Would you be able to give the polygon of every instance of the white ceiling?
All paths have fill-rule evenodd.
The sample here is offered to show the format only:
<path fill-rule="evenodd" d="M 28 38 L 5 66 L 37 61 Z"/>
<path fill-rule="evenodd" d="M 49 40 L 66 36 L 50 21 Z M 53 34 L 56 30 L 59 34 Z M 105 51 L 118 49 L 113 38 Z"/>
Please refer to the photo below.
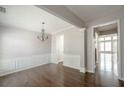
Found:
<path fill-rule="evenodd" d="M 110 15 L 115 12 L 119 11 L 120 9 L 123 10 L 124 10 L 124 6 L 118 5 L 67 5 L 66 7 L 74 13 L 85 22 L 89 22 L 97 19 L 103 17 Z"/>
<path fill-rule="evenodd" d="M 47 24 L 45 26 L 46 32 L 51 33 L 56 32 L 63 29 L 63 28 L 67 28 L 71 26 L 72 26 L 72 25 L 60 19 L 53 15 L 52 15 L 45 11 L 41 9 L 34 6 L 16 6 L 11 5 L 7 6 L 1 6 L 6 8 L 6 13 L 1 13 L 0 11 L 0 24 L 6 25 L 13 26 L 29 30 L 30 31 L 38 31 L 38 33 L 41 29 L 42 25 L 42 21 L 43 21 Z"/>

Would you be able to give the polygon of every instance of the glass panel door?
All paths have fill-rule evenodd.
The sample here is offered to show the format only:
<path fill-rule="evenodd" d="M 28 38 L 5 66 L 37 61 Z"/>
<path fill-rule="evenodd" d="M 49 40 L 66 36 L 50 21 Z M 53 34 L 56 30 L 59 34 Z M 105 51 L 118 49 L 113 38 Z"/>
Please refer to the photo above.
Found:
<path fill-rule="evenodd" d="M 99 54 L 100 68 L 101 70 L 106 71 L 113 72 L 116 76 L 117 74 L 117 34 L 110 34 L 112 35 L 99 36 L 98 44 L 99 48 L 98 46 Z"/>

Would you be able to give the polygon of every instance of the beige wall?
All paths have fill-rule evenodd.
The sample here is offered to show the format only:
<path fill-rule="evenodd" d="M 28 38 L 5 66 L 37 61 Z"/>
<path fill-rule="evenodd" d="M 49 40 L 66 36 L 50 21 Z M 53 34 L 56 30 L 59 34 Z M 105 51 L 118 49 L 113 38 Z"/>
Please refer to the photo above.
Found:
<path fill-rule="evenodd" d="M 49 39 L 47 41 L 43 42 L 41 42 L 41 41 L 37 39 L 37 35 L 40 33 L 36 32 L 26 31 L 27 30 L 17 28 L 11 27 L 0 26 L 0 57 L 3 58 L 9 58 L 22 57 L 36 55 L 46 54 L 51 53 L 51 37 L 49 34 Z"/>
<path fill-rule="evenodd" d="M 72 65 L 79 69 L 80 69 L 80 67 L 83 68 L 85 68 L 84 61 L 84 31 L 80 31 L 80 29 L 75 27 L 72 27 L 72 28 L 64 30 L 64 31 L 57 33 L 52 36 L 52 52 L 55 56 L 56 51 L 55 53 L 56 49 L 55 50 L 56 46 L 56 42 L 55 41 L 57 40 L 55 40 L 57 36 L 62 35 L 64 35 L 64 53 L 65 57 L 69 58 L 68 61 L 73 61 L 77 59 L 78 60 L 72 63 L 67 64 L 71 66 Z M 77 62 L 80 61 L 79 63 Z M 79 68 L 78 67 L 79 64 Z"/>

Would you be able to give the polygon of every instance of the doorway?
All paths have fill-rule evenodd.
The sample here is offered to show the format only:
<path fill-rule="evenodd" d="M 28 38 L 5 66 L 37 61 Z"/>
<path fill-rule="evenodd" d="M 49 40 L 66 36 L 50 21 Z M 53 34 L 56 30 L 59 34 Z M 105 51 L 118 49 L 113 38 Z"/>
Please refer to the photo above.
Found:
<path fill-rule="evenodd" d="M 56 47 L 57 59 L 57 63 L 63 63 L 64 59 L 64 35 L 59 35 L 58 37 L 57 35 L 56 42 Z"/>
<path fill-rule="evenodd" d="M 98 55 L 99 65 L 101 70 L 110 72 L 116 75 L 117 76 L 118 75 L 117 62 L 117 33 L 112 34 L 104 35 L 98 37 Z"/>
<path fill-rule="evenodd" d="M 113 21 L 115 22 L 105 23 L 107 24 L 98 25 L 93 27 L 93 38 L 94 42 L 93 49 L 95 54 L 93 55 L 96 55 L 92 57 L 94 57 L 94 72 L 96 72 L 96 69 L 101 71 L 110 73 L 119 78 L 120 76 L 120 71 L 121 73 L 120 66 L 120 41 L 119 37 L 120 37 L 119 25 L 119 21 Z"/>

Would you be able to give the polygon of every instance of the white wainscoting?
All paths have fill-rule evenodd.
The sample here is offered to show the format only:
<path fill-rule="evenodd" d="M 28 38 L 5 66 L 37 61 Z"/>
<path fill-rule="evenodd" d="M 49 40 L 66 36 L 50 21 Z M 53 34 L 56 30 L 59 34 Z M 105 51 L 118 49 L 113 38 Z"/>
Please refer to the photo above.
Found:
<path fill-rule="evenodd" d="M 51 63 L 53 63 L 58 64 L 57 55 L 56 53 L 52 53 L 51 56 Z"/>
<path fill-rule="evenodd" d="M 79 69 L 80 71 L 80 55 L 66 54 L 64 56 L 64 65 L 72 68 Z"/>
<path fill-rule="evenodd" d="M 10 59 L 4 59 L 0 60 L 0 76 L 6 75 L 12 73 L 27 69 L 31 68 L 45 64 L 47 64 L 51 62 L 51 55 L 50 54 L 46 54 L 44 55 L 37 55 L 25 57 L 22 57 Z"/>
<path fill-rule="evenodd" d="M 80 70 L 80 55 L 68 54 L 64 54 L 63 65 L 69 67 L 74 68 Z M 51 57 L 51 63 L 59 64 L 58 63 L 58 62 L 56 54 L 52 54 Z"/>

